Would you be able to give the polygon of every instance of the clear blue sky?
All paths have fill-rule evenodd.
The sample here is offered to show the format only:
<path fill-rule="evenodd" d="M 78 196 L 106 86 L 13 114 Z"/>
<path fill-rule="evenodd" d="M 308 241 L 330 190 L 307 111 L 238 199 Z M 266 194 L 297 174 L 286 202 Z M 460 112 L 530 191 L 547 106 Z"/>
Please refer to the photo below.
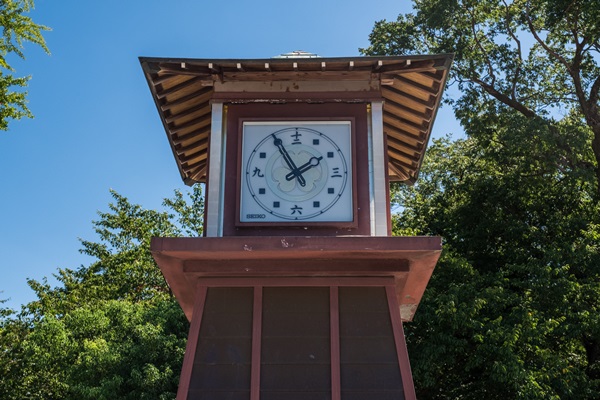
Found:
<path fill-rule="evenodd" d="M 60 268 L 77 268 L 92 261 L 81 254 L 79 239 L 97 240 L 90 221 L 97 219 L 97 211 L 107 211 L 111 188 L 146 208 L 160 208 L 162 199 L 172 195 L 174 189 L 187 190 L 180 177 L 138 60 L 138 56 L 208 58 L 267 58 L 295 50 L 305 50 L 326 57 L 357 56 L 359 48 L 368 46 L 368 36 L 376 20 L 395 20 L 398 14 L 410 11 L 410 2 L 395 0 L 306 0 L 295 2 L 267 0 L 210 2 L 197 0 L 145 1 L 108 0 L 92 2 L 77 0 L 36 0 L 36 8 L 30 15 L 38 23 L 53 28 L 45 34 L 51 56 L 29 43 L 25 47 L 26 60 L 10 59 L 18 76 L 31 75 L 28 104 L 36 119 L 11 122 L 8 132 L 0 133 L 0 299 L 10 299 L 6 305 L 15 308 L 35 298 L 26 283 L 27 278 L 40 280 L 47 276 L 54 285 L 53 274 Z M 434 127 L 434 136 L 442 135 L 457 127 L 450 113 L 441 112 Z"/>

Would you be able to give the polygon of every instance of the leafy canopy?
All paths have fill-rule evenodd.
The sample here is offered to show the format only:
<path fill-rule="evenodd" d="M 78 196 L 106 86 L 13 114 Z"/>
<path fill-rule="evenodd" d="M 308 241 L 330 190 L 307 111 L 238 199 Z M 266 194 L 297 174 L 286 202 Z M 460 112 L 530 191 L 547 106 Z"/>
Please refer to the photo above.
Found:
<path fill-rule="evenodd" d="M 49 28 L 35 23 L 26 14 L 32 10 L 34 6 L 33 0 L 0 0 L 0 26 L 2 30 L 2 36 L 0 36 L 0 130 L 8 130 L 9 120 L 20 119 L 24 117 L 33 118 L 32 114 L 26 105 L 27 92 L 18 89 L 25 88 L 30 77 L 17 77 L 13 76 L 14 70 L 10 64 L 9 59 L 11 55 L 15 55 L 25 60 L 24 49 L 24 43 L 29 42 L 40 46 L 44 51 L 49 52 L 41 32 L 49 30 Z"/>
<path fill-rule="evenodd" d="M 414 2 L 414 13 L 399 16 L 396 21 L 377 21 L 370 37 L 371 45 L 361 52 L 372 55 L 379 54 L 395 55 L 421 53 L 455 53 L 455 61 L 450 73 L 461 95 L 446 99 L 454 105 L 458 117 L 467 131 L 474 125 L 480 124 L 480 115 L 502 106 L 509 107 L 529 119 L 537 119 L 549 125 L 556 137 L 554 144 L 570 152 L 576 151 L 569 142 L 569 133 L 554 127 L 557 121 L 565 117 L 580 119 L 592 131 L 587 143 L 594 156 L 586 164 L 577 166 L 595 171 L 597 190 L 600 194 L 600 23 L 600 9 L 596 0 L 420 0 Z M 482 130 L 476 125 L 470 133 L 474 135 Z"/>
<path fill-rule="evenodd" d="M 395 233 L 401 234 L 439 235 L 444 238 L 444 251 L 425 293 L 414 320 L 405 326 L 418 399 L 460 399 L 502 398 L 529 399 L 600 398 L 600 208 L 591 198 L 589 174 L 587 179 L 582 179 L 577 171 L 565 172 L 551 162 L 561 153 L 556 147 L 544 146 L 538 150 L 539 160 L 524 157 L 520 140 L 509 138 L 518 134 L 506 126 L 502 140 L 485 142 L 470 138 L 455 141 L 439 140 L 429 150 L 419 182 L 412 188 L 405 187 L 396 192 L 396 199 L 404 210 L 394 219 Z M 519 130 L 523 140 L 533 133 L 529 128 Z"/>
<path fill-rule="evenodd" d="M 56 276 L 60 285 L 52 287 L 45 281 L 28 281 L 38 299 L 25 305 L 19 313 L 0 307 L 0 399 L 16 399 L 175 399 L 189 325 L 179 305 L 172 295 L 150 253 L 150 239 L 154 236 L 202 235 L 203 198 L 200 185 L 187 195 L 175 191 L 175 197 L 163 201 L 167 211 L 148 210 L 130 202 L 122 195 L 112 191 L 114 201 L 107 212 L 99 212 L 99 219 L 93 222 L 99 241 L 82 241 L 82 251 L 96 261 L 76 269 L 59 269 Z"/>

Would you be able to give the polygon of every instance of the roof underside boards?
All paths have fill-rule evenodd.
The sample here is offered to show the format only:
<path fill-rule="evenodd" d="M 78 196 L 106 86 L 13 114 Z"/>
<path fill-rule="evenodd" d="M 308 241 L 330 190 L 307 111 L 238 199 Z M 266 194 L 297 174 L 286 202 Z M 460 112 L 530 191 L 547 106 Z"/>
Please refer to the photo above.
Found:
<path fill-rule="evenodd" d="M 379 57 L 323 58 L 225 59 L 201 59 L 139 58 L 183 180 L 188 186 L 198 182 L 205 182 L 208 162 L 208 144 L 211 127 L 211 102 L 237 103 L 260 102 L 282 103 L 299 102 L 329 102 L 368 103 L 375 100 L 383 100 L 383 128 L 386 136 L 389 180 L 413 183 L 417 178 L 452 61 L 452 55 Z"/>

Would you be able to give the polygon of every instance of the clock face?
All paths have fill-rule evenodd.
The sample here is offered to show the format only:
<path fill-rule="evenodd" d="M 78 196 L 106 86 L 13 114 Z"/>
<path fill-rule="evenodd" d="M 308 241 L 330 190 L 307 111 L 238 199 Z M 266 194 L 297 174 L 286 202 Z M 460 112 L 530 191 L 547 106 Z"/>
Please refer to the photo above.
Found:
<path fill-rule="evenodd" d="M 240 204 L 240 223 L 285 222 L 293 223 L 312 222 L 352 222 L 354 218 L 352 182 L 352 133 L 350 121 L 323 121 L 319 122 L 245 122 L 243 126 L 242 141 Z"/>

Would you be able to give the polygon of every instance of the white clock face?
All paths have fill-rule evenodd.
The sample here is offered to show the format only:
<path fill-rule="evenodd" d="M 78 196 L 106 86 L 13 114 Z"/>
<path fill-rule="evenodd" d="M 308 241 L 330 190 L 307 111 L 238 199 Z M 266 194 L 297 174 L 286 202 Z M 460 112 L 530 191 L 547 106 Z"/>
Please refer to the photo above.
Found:
<path fill-rule="evenodd" d="M 352 222 L 354 218 L 352 184 L 352 144 L 351 123 L 347 121 L 315 122 L 245 122 L 243 126 L 242 139 L 242 150 L 240 204 L 240 222 L 252 223 L 273 222 Z"/>

